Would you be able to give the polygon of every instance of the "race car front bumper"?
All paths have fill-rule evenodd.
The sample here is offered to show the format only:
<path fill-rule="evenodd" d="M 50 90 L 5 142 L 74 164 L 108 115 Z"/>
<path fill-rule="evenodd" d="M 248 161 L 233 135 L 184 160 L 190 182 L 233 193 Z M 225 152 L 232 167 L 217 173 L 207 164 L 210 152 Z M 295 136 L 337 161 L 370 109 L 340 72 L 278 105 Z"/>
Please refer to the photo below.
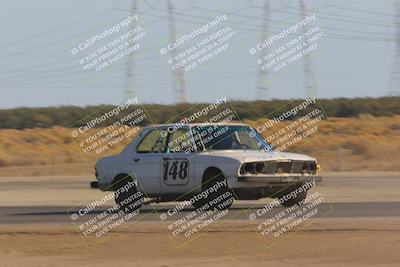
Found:
<path fill-rule="evenodd" d="M 323 177 L 319 175 L 295 175 L 291 174 L 285 175 L 284 174 L 280 175 L 270 175 L 258 174 L 256 175 L 251 175 L 239 176 L 236 184 L 238 188 L 239 187 L 256 187 L 277 186 L 286 185 L 290 184 L 311 182 L 315 181 L 315 185 L 321 184 L 323 180 Z"/>

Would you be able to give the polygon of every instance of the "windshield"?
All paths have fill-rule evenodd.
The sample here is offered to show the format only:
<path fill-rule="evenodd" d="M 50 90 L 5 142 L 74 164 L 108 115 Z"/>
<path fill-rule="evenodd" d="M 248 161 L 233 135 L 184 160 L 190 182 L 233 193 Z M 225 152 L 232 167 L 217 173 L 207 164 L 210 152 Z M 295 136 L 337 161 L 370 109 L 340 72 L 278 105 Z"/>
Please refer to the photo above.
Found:
<path fill-rule="evenodd" d="M 247 126 L 216 125 L 208 125 L 206 126 L 197 126 L 193 128 L 195 142 L 197 147 L 199 151 L 206 150 L 241 150 L 245 149 L 254 150 L 273 150 L 271 145 L 267 143 L 259 133 L 252 128 Z"/>

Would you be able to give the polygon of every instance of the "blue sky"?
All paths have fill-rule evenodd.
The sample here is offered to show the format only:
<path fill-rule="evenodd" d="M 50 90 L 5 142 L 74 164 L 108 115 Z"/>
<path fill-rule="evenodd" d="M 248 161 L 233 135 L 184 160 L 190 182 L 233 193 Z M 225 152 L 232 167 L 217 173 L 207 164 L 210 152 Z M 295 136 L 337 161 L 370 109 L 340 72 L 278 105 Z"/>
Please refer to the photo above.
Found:
<path fill-rule="evenodd" d="M 125 57 L 110 67 L 99 72 L 83 70 L 70 50 L 96 33 L 113 26 L 130 14 L 131 0 L 92 0 L 80 1 L 76 0 L 62 1 L 47 0 L 29 1 L 2 1 L 0 13 L 0 60 L 0 108 L 70 105 L 117 104 L 123 100 L 123 92 L 127 82 L 126 71 L 130 57 Z M 316 23 L 326 34 L 318 43 L 318 49 L 312 54 L 318 98 L 346 97 L 375 97 L 387 95 L 390 90 L 391 79 L 394 65 L 396 29 L 393 24 L 396 18 L 393 1 L 326 0 L 306 1 L 309 14 L 316 14 Z M 256 90 L 258 74 L 256 58 L 249 54 L 249 49 L 257 44 L 263 37 L 264 0 L 201 0 L 174 0 L 177 37 L 190 32 L 218 16 L 227 15 L 226 25 L 231 27 L 235 35 L 229 42 L 229 49 L 193 70 L 185 74 L 188 102 L 212 101 L 223 96 L 236 100 L 257 100 Z M 146 103 L 176 103 L 176 95 L 173 90 L 174 77 L 168 62 L 169 57 L 160 55 L 159 50 L 170 42 L 169 24 L 166 1 L 160 0 L 138 1 L 138 23 L 146 33 L 146 37 L 140 41 L 140 48 L 135 55 L 135 86 L 139 101 Z M 304 60 L 299 60 L 282 70 L 268 74 L 269 89 L 267 97 L 281 99 L 300 98 L 305 96 Z M 270 34 L 277 33 L 300 20 L 298 1 L 270 0 Z"/>

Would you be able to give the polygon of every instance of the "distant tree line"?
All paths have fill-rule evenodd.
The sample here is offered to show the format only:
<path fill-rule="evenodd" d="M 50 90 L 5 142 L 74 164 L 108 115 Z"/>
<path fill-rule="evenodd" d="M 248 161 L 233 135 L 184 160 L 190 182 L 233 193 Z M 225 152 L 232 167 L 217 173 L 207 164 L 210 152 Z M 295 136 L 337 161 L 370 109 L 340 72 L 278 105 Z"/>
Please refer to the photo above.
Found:
<path fill-rule="evenodd" d="M 0 129 L 21 129 L 38 127 L 41 128 L 48 128 L 54 126 L 60 126 L 64 127 L 79 126 L 83 123 L 82 118 L 95 114 L 100 110 L 104 112 L 112 110 L 116 106 L 103 106 L 99 105 L 86 107 L 68 106 L 41 108 L 24 108 L 6 109 L 0 110 Z M 343 98 L 318 100 L 328 117 L 356 117 L 361 115 L 384 116 L 390 116 L 400 114 L 400 97 L 384 97 L 380 98 L 361 98 L 349 99 Z M 285 105 L 285 110 L 295 106 L 305 100 L 300 99 L 295 100 L 285 100 L 253 101 L 249 102 L 241 101 L 232 101 L 231 105 L 241 120 L 255 120 L 266 117 L 269 114 L 273 114 L 276 110 Z M 179 118 L 180 115 L 195 104 L 160 105 L 161 104 L 145 104 L 144 108 L 151 119 L 152 123 L 160 123 L 173 122 Z M 197 103 L 196 108 L 209 105 L 207 103 Z M 138 107 L 133 106 L 124 112 L 127 114 Z M 214 115 L 210 112 L 209 116 Z"/>

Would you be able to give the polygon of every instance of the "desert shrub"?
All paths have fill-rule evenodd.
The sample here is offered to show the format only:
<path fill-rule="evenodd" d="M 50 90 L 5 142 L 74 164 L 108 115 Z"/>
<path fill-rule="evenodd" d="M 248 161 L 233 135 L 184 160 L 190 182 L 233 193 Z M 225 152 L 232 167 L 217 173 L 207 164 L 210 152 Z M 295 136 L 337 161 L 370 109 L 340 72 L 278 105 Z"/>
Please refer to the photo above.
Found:
<path fill-rule="evenodd" d="M 41 108 L 20 108 L 0 110 L 0 129 L 21 129 L 38 127 L 43 128 L 49 128 L 55 126 L 70 127 L 84 117 L 104 107 L 104 105 L 86 107 L 68 106 Z M 371 115 L 372 116 L 390 116 L 400 114 L 400 97 L 384 97 L 380 98 L 362 98 L 348 99 L 344 98 L 330 99 L 323 99 L 319 101 L 329 117 L 354 117 Z M 274 99 L 269 101 L 231 101 L 231 104 L 241 120 L 256 120 L 263 118 L 272 113 L 284 105 L 286 110 L 304 101 L 303 99 L 291 100 L 278 100 Z M 143 105 L 152 122 L 157 123 L 162 123 L 169 122 L 193 105 L 205 106 L 209 103 L 193 103 L 189 104 L 166 105 L 152 104 L 147 104 Z M 114 106 L 108 106 L 105 110 L 112 109 Z M 132 111 L 137 107 L 131 107 L 128 112 Z"/>

